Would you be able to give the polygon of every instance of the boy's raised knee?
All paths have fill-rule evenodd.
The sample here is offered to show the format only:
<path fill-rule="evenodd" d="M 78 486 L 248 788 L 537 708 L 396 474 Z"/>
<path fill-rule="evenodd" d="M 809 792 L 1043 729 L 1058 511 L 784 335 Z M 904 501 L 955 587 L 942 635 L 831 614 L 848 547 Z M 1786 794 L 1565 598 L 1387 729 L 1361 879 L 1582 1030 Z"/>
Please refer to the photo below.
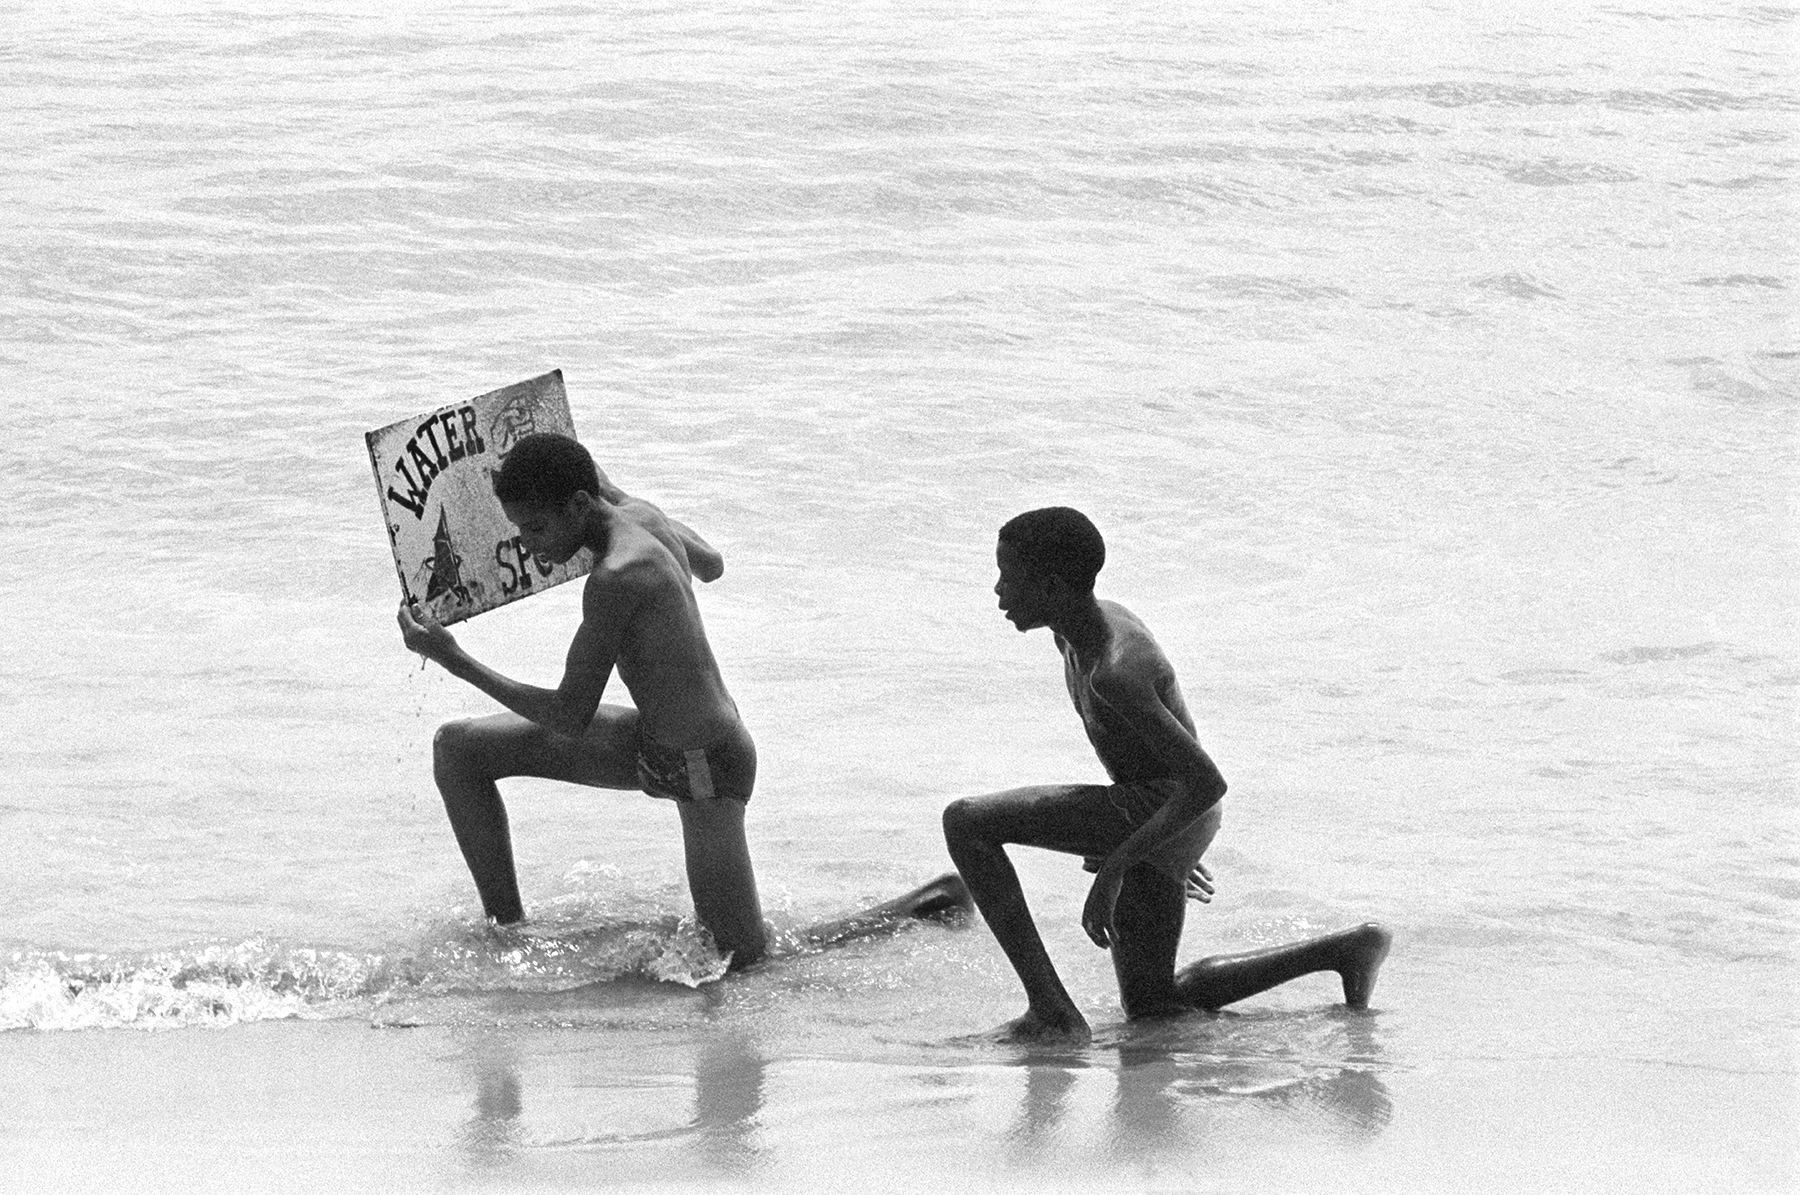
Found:
<path fill-rule="evenodd" d="M 942 815 L 943 830 L 947 840 L 964 839 L 975 836 L 976 812 L 976 804 L 968 798 L 959 798 L 947 804 Z"/>
<path fill-rule="evenodd" d="M 441 773 L 445 770 L 464 771 L 480 757 L 480 736 L 475 719 L 464 718 L 450 721 L 441 725 L 434 734 L 433 743 L 434 768 Z"/>
<path fill-rule="evenodd" d="M 447 754 L 459 754 L 462 747 L 466 745 L 470 723 L 470 719 L 458 719 L 441 724 L 434 733 L 433 744 L 434 756 L 442 757 Z"/>

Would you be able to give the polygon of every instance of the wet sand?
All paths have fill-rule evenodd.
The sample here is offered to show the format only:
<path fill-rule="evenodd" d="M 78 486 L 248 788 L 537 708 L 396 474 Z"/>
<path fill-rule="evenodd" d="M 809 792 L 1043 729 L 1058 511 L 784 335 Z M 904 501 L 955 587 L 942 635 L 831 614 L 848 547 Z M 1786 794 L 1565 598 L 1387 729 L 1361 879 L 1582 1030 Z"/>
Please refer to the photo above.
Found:
<path fill-rule="evenodd" d="M 1170 1053 L 1166 1030 L 1102 1032 L 1095 1047 L 1071 1054 L 944 1047 L 882 1062 L 769 1051 L 727 1027 L 715 1036 L 608 1028 L 383 1028 L 342 1020 L 274 1022 L 216 1030 L 9 1035 L 0 1039 L 0 1161 L 9 1189 L 25 1191 L 552 1191 L 609 1187 L 762 1189 L 1304 1191 L 1777 1191 L 1793 1188 L 1793 1078 L 1584 1059 L 1445 1059 L 1395 1072 Z"/>

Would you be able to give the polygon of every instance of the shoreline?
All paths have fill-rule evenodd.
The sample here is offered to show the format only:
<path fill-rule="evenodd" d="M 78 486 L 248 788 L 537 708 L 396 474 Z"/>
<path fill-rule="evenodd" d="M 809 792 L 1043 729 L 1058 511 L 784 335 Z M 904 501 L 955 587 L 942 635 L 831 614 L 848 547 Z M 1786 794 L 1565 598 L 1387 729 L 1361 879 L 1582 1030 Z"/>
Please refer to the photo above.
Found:
<path fill-rule="evenodd" d="M 1420 1191 L 1583 1190 L 1764 1191 L 1793 1184 L 1794 1162 L 1781 1148 L 1797 1103 L 1795 1075 L 1723 1072 L 1607 1059 L 1440 1060 L 1374 1069 L 1277 1065 L 1265 1059 L 1188 1056 L 1145 1042 L 1057 1056 L 1016 1050 L 915 1051 L 909 1059 L 879 1061 L 767 1050 L 744 1028 L 382 1028 L 346 1019 L 272 1021 L 221 1029 L 7 1034 L 0 1038 L 0 1099 L 11 1112 L 0 1135 L 0 1162 L 23 1190 L 290 1191 L 570 1190 L 596 1187 L 823 1189 L 848 1178 L 877 1189 Z"/>

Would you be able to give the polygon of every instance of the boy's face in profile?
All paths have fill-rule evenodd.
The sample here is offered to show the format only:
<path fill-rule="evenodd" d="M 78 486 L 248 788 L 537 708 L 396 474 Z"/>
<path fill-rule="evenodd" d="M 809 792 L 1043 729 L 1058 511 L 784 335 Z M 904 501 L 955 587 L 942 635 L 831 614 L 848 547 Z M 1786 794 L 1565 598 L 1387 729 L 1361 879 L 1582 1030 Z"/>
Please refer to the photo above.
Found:
<path fill-rule="evenodd" d="M 533 502 L 502 503 L 503 513 L 518 529 L 523 547 L 535 556 L 556 564 L 565 563 L 583 547 L 584 523 L 581 494 L 576 494 L 562 508 Z"/>
<path fill-rule="evenodd" d="M 999 577 L 994 588 L 999 607 L 1006 618 L 1022 632 L 1046 625 L 1051 611 L 1051 577 L 1022 558 L 1010 544 L 1000 540 L 996 550 Z"/>

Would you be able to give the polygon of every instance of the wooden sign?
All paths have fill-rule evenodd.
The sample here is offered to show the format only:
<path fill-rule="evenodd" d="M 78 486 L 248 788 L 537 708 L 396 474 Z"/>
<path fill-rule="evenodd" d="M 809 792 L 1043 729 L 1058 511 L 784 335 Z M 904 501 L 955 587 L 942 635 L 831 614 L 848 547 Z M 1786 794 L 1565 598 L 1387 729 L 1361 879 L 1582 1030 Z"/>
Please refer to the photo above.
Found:
<path fill-rule="evenodd" d="M 560 369 L 365 435 L 402 592 L 446 626 L 584 575 L 592 568 L 592 553 L 585 548 L 562 566 L 539 561 L 522 548 L 516 529 L 506 518 L 492 488 L 492 476 L 518 439 L 535 431 L 575 435 L 561 374 Z"/>

